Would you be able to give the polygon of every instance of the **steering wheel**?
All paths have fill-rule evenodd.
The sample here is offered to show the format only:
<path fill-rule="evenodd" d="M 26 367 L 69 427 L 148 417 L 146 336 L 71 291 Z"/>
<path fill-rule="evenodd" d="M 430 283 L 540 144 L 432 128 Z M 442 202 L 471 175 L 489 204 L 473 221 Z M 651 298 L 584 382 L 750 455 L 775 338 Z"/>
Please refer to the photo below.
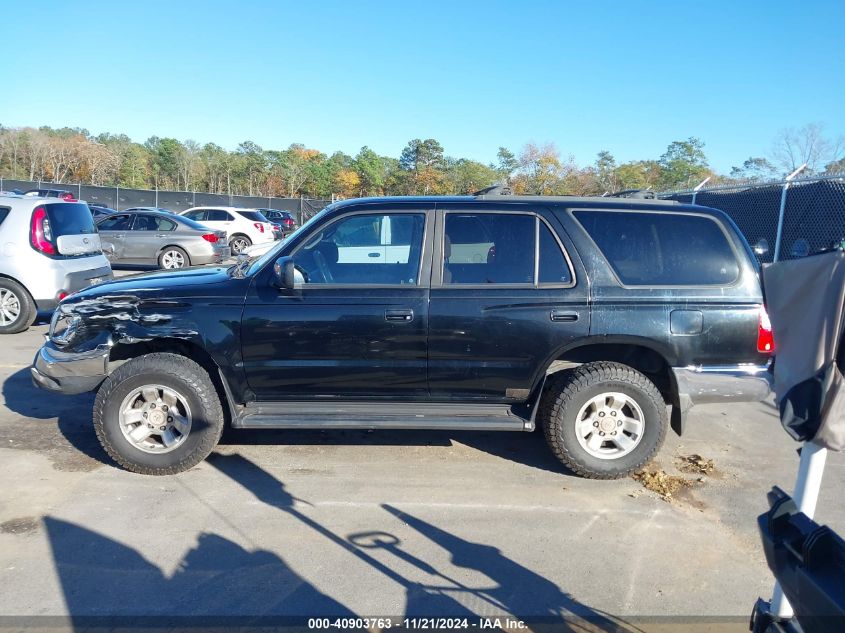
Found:
<path fill-rule="evenodd" d="M 334 281 L 333 276 L 329 268 L 326 260 L 323 254 L 317 249 L 314 250 L 314 259 L 320 272 L 324 279 L 325 283 L 333 283 Z"/>

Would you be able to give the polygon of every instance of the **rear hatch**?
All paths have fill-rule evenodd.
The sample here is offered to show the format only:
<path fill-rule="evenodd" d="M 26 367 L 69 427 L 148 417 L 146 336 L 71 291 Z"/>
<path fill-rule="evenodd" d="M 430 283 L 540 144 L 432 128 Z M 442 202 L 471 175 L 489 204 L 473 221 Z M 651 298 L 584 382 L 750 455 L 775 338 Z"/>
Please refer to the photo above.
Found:
<path fill-rule="evenodd" d="M 272 223 L 260 212 L 256 210 L 238 210 L 238 213 L 245 218 L 252 222 L 256 229 L 263 233 L 272 234 L 273 228 Z"/>
<path fill-rule="evenodd" d="M 30 241 L 33 248 L 51 257 L 82 257 L 102 253 L 101 242 L 90 211 L 85 203 L 56 203 L 41 204 L 33 210 L 30 223 Z"/>

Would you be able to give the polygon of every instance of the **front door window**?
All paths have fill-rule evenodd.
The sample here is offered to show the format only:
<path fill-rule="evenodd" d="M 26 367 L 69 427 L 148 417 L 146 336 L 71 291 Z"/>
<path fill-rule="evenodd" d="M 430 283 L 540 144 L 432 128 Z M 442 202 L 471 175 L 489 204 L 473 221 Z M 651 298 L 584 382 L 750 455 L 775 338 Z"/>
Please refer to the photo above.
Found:
<path fill-rule="evenodd" d="M 424 214 L 358 214 L 343 218 L 329 225 L 310 238 L 294 255 L 295 264 L 304 277 L 306 284 L 379 285 L 418 285 L 425 220 Z"/>

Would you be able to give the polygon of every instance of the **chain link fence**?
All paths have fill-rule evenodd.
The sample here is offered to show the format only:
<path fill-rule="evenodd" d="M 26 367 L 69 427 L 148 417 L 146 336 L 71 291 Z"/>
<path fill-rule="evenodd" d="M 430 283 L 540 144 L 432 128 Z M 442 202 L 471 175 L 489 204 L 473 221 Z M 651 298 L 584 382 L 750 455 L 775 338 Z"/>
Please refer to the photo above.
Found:
<path fill-rule="evenodd" d="M 660 198 L 711 207 L 724 211 L 732 218 L 751 245 L 761 263 L 797 258 L 828 248 L 845 239 L 845 174 L 831 176 L 806 178 L 760 183 L 733 184 L 694 191 L 678 191 L 659 194 Z"/>
<path fill-rule="evenodd" d="M 32 189 L 60 189 L 69 191 L 79 199 L 91 203 L 98 203 L 119 211 L 134 207 L 155 207 L 167 209 L 175 213 L 179 213 L 192 207 L 214 205 L 247 208 L 264 208 L 292 212 L 300 225 L 331 202 L 330 200 L 299 198 L 285 198 L 220 194 L 199 192 L 188 192 L 136 189 L 75 184 L 17 180 L 0 178 L 0 191 L 24 191 Z"/>

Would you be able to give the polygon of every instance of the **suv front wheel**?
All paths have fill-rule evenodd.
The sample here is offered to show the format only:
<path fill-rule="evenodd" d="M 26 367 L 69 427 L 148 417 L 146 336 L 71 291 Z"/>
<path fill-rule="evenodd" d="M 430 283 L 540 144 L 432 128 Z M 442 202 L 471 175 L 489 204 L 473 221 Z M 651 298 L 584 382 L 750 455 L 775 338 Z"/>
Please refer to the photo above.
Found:
<path fill-rule="evenodd" d="M 658 389 L 645 375 L 623 364 L 608 362 L 595 362 L 582 365 L 554 379 L 543 401 L 540 413 L 547 441 L 558 459 L 574 472 L 587 478 L 612 479 L 629 475 L 650 461 L 658 451 L 664 441 L 668 425 L 668 418 L 666 405 Z"/>
<path fill-rule="evenodd" d="M 175 474 L 189 469 L 207 457 L 216 445 L 223 431 L 224 417 L 219 397 L 209 375 L 200 365 L 185 357 L 169 353 L 152 353 L 129 360 L 118 368 L 104 381 L 96 396 L 93 417 L 96 434 L 107 453 L 124 468 L 137 473 L 156 475 Z"/>

